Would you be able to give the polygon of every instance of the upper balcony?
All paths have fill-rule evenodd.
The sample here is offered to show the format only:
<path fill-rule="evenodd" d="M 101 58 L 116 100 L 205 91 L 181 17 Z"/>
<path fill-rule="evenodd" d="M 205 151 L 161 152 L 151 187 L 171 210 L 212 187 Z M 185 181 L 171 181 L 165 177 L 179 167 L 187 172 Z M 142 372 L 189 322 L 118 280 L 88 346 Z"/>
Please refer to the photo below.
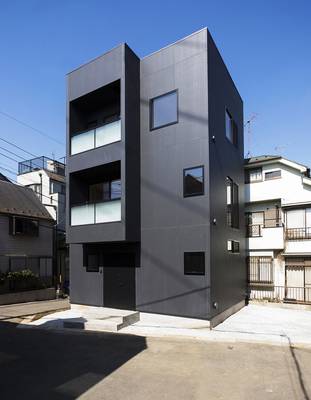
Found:
<path fill-rule="evenodd" d="M 111 144 L 116 142 L 121 141 L 121 137 L 120 98 L 120 79 L 108 85 L 102 87 L 77 99 L 70 102 L 70 150 L 69 155 L 71 156 Z"/>
<path fill-rule="evenodd" d="M 121 140 L 121 121 L 117 116 L 115 121 L 107 123 L 101 126 L 94 129 L 89 130 L 85 132 L 79 133 L 71 137 L 71 155 L 73 155 L 86 151 L 90 150 L 113 143 L 117 142 Z"/>
<path fill-rule="evenodd" d="M 18 174 L 21 175 L 23 174 L 41 170 L 45 170 L 53 173 L 58 175 L 65 176 L 65 164 L 47 157 L 41 156 L 43 157 L 39 157 L 24 161 L 18 163 Z"/>

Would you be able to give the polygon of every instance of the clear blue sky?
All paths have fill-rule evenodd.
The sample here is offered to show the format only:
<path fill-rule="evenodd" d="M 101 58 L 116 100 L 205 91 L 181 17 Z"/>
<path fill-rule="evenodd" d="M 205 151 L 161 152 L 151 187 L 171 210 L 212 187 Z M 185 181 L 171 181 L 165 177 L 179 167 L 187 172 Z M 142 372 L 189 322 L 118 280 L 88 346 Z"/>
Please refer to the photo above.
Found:
<path fill-rule="evenodd" d="M 65 119 L 66 73 L 124 41 L 140 56 L 146 55 L 205 26 L 209 28 L 244 101 L 245 121 L 253 113 L 259 113 L 252 127 L 252 155 L 278 153 L 311 166 L 311 4 L 308 0 L 239 1 L 210 1 L 151 1 L 41 0 L 2 0 L 0 15 L 0 48 L 1 52 L 0 73 L 0 111 L 6 112 L 54 137 L 59 141 L 65 142 Z M 0 114 L 0 136 L 16 143 L 35 154 L 60 157 L 66 153 L 64 147 L 9 119 Z M 16 164 L 0 155 L 0 163 L 16 168 Z M 245 154 L 248 149 L 248 142 L 246 137 Z"/>

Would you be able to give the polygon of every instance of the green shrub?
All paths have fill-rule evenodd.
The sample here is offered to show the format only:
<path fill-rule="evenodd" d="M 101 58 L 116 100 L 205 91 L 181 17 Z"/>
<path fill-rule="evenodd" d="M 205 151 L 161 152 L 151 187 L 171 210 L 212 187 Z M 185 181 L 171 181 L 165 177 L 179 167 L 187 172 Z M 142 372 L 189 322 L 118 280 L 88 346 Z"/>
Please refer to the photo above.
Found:
<path fill-rule="evenodd" d="M 12 291 L 27 290 L 40 289 L 45 288 L 45 286 L 39 277 L 33 273 L 30 269 L 23 269 L 25 270 L 11 272 L 1 273 L 0 276 L 0 284 L 3 285 L 8 283 L 11 292 Z"/>

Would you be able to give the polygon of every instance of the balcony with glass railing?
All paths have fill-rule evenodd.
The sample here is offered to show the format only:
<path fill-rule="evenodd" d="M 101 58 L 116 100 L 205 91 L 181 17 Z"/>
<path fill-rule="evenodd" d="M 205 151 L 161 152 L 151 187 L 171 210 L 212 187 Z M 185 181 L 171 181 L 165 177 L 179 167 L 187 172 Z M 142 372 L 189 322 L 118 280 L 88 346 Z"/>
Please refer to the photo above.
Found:
<path fill-rule="evenodd" d="M 95 203 L 87 203 L 75 205 L 71 207 L 71 226 L 83 225 L 103 223 L 108 223 L 121 221 L 121 199 L 117 199 L 113 200 Z"/>
<path fill-rule="evenodd" d="M 121 140 L 121 119 L 108 123 L 99 127 L 75 135 L 71 137 L 71 155 L 74 155 L 86 151 L 107 145 Z"/>

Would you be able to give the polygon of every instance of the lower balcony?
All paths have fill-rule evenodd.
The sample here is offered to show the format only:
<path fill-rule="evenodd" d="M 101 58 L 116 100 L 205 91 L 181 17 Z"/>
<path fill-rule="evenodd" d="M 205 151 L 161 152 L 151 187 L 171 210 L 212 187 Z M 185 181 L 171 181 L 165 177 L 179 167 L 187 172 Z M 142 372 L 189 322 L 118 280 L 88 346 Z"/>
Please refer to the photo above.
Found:
<path fill-rule="evenodd" d="M 121 202 L 120 198 L 115 200 L 93 203 L 78 204 L 71 207 L 71 226 L 86 225 L 104 223 L 109 223 L 114 222 L 121 221 Z"/>
<path fill-rule="evenodd" d="M 284 234 L 283 227 L 266 227 L 259 225 L 252 225 L 247 228 L 247 247 L 252 250 L 265 250 L 284 249 Z"/>

